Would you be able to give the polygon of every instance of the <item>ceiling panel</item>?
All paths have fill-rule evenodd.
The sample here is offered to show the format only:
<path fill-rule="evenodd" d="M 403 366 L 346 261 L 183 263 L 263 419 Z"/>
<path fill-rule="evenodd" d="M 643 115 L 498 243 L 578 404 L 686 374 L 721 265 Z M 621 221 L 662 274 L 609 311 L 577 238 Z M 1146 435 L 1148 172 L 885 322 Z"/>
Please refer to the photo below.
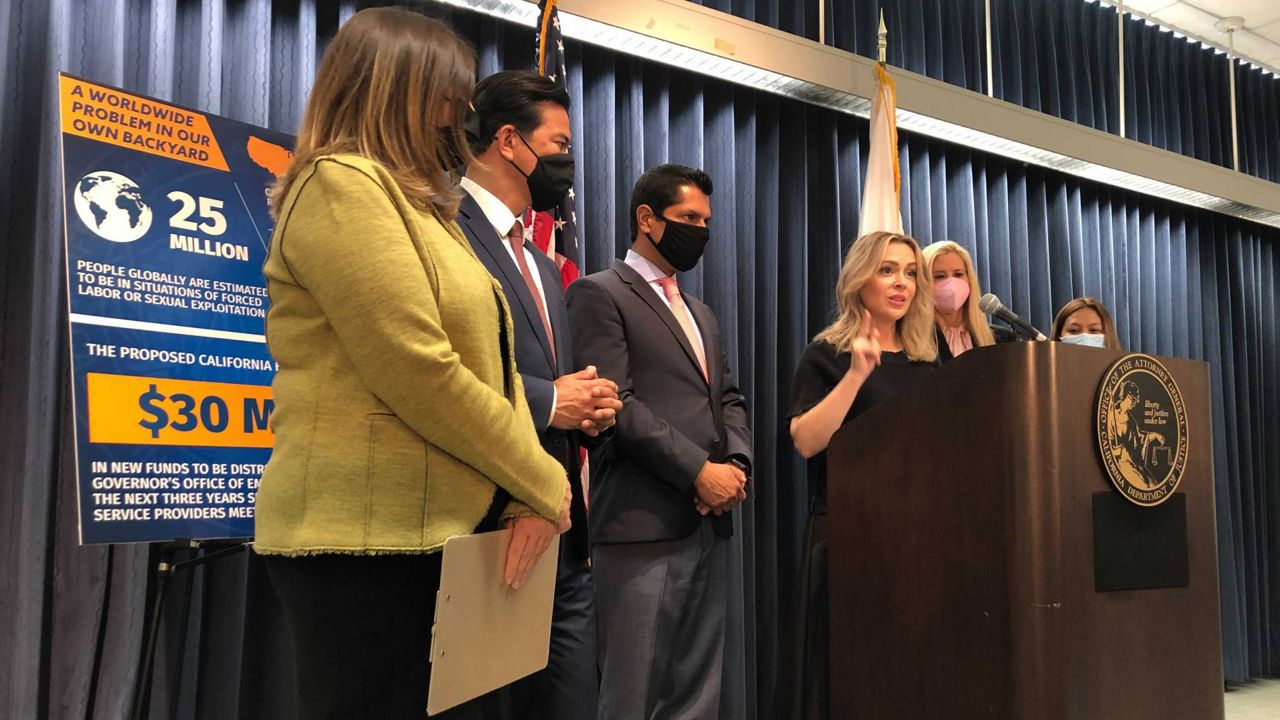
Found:
<path fill-rule="evenodd" d="M 1124 0 L 1124 9 L 1148 16 L 1163 27 L 1224 47 L 1229 46 L 1228 34 L 1217 29 L 1217 22 L 1224 17 L 1237 16 L 1245 18 L 1244 29 L 1235 32 L 1235 47 L 1237 55 L 1244 61 L 1265 66 L 1274 73 L 1280 74 L 1280 0 Z M 1117 5 L 1120 0 L 1103 0 L 1108 4 Z"/>
<path fill-rule="evenodd" d="M 1280 53 L 1280 46 L 1258 35 L 1251 33 L 1237 32 L 1234 45 L 1238 55 L 1244 58 L 1253 58 L 1265 62 Z"/>
<path fill-rule="evenodd" d="M 1178 4 L 1179 0 L 1126 0 L 1125 5 L 1126 9 L 1147 14 L 1151 14 L 1175 4 Z"/>
<path fill-rule="evenodd" d="M 1153 14 L 1154 18 L 1164 25 L 1211 40 L 1221 37 L 1224 42 L 1226 37 L 1216 29 L 1215 25 L 1220 17 L 1183 2 L 1179 2 Z"/>
<path fill-rule="evenodd" d="M 1265 26 L 1253 29 L 1253 32 L 1273 42 L 1277 43 L 1277 47 L 1280 48 L 1280 19 Z"/>
<path fill-rule="evenodd" d="M 1246 18 L 1246 28 L 1259 27 L 1280 19 L 1280 3 L 1275 0 L 1184 0 L 1185 4 L 1190 4 L 1219 17 L 1240 16 Z"/>

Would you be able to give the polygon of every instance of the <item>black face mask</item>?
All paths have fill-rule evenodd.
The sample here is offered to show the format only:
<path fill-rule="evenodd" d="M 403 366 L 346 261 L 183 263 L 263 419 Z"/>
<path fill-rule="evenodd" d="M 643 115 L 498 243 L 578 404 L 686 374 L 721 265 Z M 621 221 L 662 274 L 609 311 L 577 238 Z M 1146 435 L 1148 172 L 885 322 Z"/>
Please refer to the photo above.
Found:
<path fill-rule="evenodd" d="M 510 163 L 525 177 L 530 193 L 532 209 L 539 212 L 549 211 L 559 205 L 573 184 L 575 169 L 575 161 L 572 155 L 567 152 L 543 156 L 538 156 L 522 135 L 516 134 L 537 159 L 536 165 L 532 172 L 526 174 L 514 162 Z"/>
<path fill-rule="evenodd" d="M 709 231 L 707 227 L 694 225 L 669 219 L 662 216 L 658 216 L 666 225 L 659 242 L 648 236 L 655 245 L 659 253 L 679 271 L 686 272 L 694 268 L 702 256 L 709 239 Z"/>
<path fill-rule="evenodd" d="M 463 163 L 463 154 L 450 125 L 437 128 L 437 132 L 441 139 L 440 161 L 447 170 L 457 170 Z M 465 141 L 473 147 L 479 135 L 480 118 L 473 108 L 469 107 L 464 119 L 463 126 Z"/>

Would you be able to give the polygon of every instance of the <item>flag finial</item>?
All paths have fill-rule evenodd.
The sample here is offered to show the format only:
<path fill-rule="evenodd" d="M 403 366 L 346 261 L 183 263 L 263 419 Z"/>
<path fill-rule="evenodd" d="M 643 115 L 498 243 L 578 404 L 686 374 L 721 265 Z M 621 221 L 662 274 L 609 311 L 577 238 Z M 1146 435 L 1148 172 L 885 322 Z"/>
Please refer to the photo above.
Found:
<path fill-rule="evenodd" d="M 883 7 L 881 8 L 879 22 L 877 47 L 878 53 L 878 62 L 882 65 L 886 63 L 887 53 L 887 27 L 885 23 Z"/>

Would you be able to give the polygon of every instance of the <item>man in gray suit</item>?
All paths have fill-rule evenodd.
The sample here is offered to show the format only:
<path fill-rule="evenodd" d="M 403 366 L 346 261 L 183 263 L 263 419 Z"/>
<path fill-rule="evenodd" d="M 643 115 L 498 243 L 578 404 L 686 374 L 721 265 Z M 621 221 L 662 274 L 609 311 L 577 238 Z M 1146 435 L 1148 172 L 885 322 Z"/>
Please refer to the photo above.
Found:
<path fill-rule="evenodd" d="M 704 303 L 681 293 L 674 273 L 695 268 L 709 239 L 711 181 L 703 171 L 678 165 L 663 165 L 645 172 L 634 186 L 630 207 L 633 244 L 624 261 L 572 283 L 567 297 L 577 366 L 594 365 L 601 376 L 616 380 L 623 409 L 617 414 L 614 440 L 592 456 L 590 524 L 597 609 L 597 650 L 601 672 L 599 716 L 602 720 L 629 718 L 717 718 L 719 712 L 728 582 L 728 538 L 733 534 L 732 509 L 745 499 L 752 454 L 746 404 L 728 367 L 716 319 Z"/>

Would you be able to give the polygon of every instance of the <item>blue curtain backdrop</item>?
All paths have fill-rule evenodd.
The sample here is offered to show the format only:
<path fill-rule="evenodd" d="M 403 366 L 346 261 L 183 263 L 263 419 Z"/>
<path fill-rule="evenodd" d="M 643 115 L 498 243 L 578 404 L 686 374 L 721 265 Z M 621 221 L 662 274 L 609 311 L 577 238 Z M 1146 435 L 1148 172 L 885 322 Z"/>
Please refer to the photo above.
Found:
<path fill-rule="evenodd" d="M 1117 10 L 1109 5 L 1081 0 L 992 0 L 993 74 L 994 97 L 1113 134 L 1120 133 L 1119 107 Z M 1127 138 L 1227 167 L 1231 167 L 1229 78 L 1226 55 L 1131 16 L 1125 16 Z M 888 32 L 888 64 L 985 94 L 987 88 L 983 0 L 826 0 L 826 43 L 874 59 L 879 13 L 883 8 Z M 1280 94 L 1280 78 L 1256 69 L 1245 70 L 1239 101 L 1241 171 L 1274 181 L 1280 174 L 1276 159 L 1277 98 Z M 814 40 L 818 40 L 818 0 L 700 0 L 699 4 Z M 1245 145 L 1245 135 L 1268 137 L 1259 144 Z"/>
<path fill-rule="evenodd" d="M 1238 66 L 1236 79 L 1240 120 L 1239 124 L 1240 170 L 1248 174 L 1275 182 L 1280 183 L 1280 107 L 1280 82 L 1273 76 L 1258 69 Z"/>
<path fill-rule="evenodd" d="M 1119 119 L 1116 11 L 1111 7 L 1074 0 L 993 0 L 992 6 L 993 69 L 995 97 L 1106 132 L 1119 134 Z"/>
<path fill-rule="evenodd" d="M 354 4 L 311 0 L 38 0 L 18 0 L 1 11 L 0 162 L 9 180 L 0 190 L 0 323 L 0 718 L 121 717 L 129 701 L 154 547 L 78 547 L 68 381 L 55 73 L 61 70 L 293 133 L 320 53 Z M 668 160 L 703 166 L 716 178 L 714 239 L 705 262 L 684 281 L 719 313 L 754 418 L 759 482 L 735 550 L 734 644 L 726 671 L 736 701 L 725 717 L 765 717 L 779 641 L 790 629 L 778 611 L 796 564 L 808 488 L 802 465 L 780 430 L 799 349 L 829 318 L 840 255 L 855 231 L 866 147 L 866 122 L 575 42 L 568 45 L 580 179 L 586 271 L 600 270 L 626 246 L 626 197 L 641 169 Z M 1280 673 L 1280 448 L 1277 323 L 1278 231 L 1091 183 L 904 133 L 901 147 L 904 215 L 909 230 L 924 243 L 949 237 L 973 249 L 983 283 L 1043 328 L 1063 302 L 1082 293 L 1098 296 L 1113 309 L 1123 341 L 1134 350 L 1204 359 L 1212 368 L 1225 668 L 1229 680 Z M 168 605 L 151 703 L 154 716 L 193 718 L 288 717 L 292 709 L 291 660 L 276 600 L 257 562 L 241 554 L 191 574 L 193 603 Z M 483 73 L 531 63 L 532 32 L 458 11 L 438 11 L 476 45 Z M 1259 131 L 1251 139 L 1257 171 L 1276 173 L 1277 138 Z"/>
<path fill-rule="evenodd" d="M 1126 17 L 1126 137 L 1225 167 L 1231 167 L 1230 87 L 1228 61 L 1225 54 L 1219 54 L 1146 22 Z M 1112 25 L 1112 40 L 1116 36 Z"/>

